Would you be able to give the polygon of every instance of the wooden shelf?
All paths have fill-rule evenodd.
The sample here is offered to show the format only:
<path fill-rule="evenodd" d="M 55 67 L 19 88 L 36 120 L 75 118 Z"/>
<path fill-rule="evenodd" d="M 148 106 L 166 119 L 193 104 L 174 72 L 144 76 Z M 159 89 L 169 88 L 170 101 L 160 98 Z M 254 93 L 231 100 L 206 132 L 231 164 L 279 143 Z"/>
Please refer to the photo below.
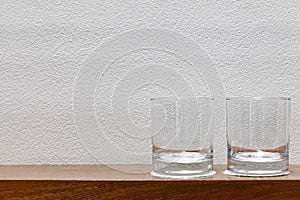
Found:
<path fill-rule="evenodd" d="M 209 199 L 300 199 L 300 165 L 290 165 L 291 173 L 289 176 L 259 178 L 236 177 L 225 175 L 222 172 L 226 166 L 215 166 L 217 174 L 210 177 L 185 180 L 171 179 L 162 179 L 153 177 L 148 173 L 127 173 L 122 171 L 133 171 L 131 172 L 150 171 L 151 166 L 145 165 L 134 165 L 112 166 L 113 168 L 105 166 L 84 166 L 0 166 L 0 199 L 15 198 L 26 198 L 31 199 L 46 198 L 52 199 L 56 198 L 63 199 L 93 199 L 97 198 L 108 199 L 154 199 L 185 198 L 190 199 L 194 198 Z M 112 169 L 116 168 L 120 170 Z"/>

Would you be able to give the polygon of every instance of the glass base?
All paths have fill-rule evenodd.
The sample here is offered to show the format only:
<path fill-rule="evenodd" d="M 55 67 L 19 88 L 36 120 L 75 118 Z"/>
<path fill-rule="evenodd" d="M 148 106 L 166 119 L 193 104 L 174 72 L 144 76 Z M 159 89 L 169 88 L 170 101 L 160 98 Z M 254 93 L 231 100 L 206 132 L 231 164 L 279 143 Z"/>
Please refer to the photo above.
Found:
<path fill-rule="evenodd" d="M 153 176 L 161 178 L 167 178 L 182 179 L 186 179 L 195 178 L 211 176 L 216 174 L 216 172 L 214 171 L 204 172 L 200 174 L 192 173 L 194 174 L 173 174 L 163 173 L 159 173 L 152 171 L 151 174 Z"/>
<path fill-rule="evenodd" d="M 194 152 L 162 152 L 158 153 L 154 153 L 153 162 L 153 170 L 151 174 L 156 177 L 169 178 L 193 178 L 198 177 L 209 176 L 215 174 L 213 170 L 213 163 L 212 156 L 206 153 Z"/>
<path fill-rule="evenodd" d="M 282 156 L 278 153 L 258 151 L 259 152 L 243 152 L 237 153 L 228 159 L 227 165 L 227 169 L 224 173 L 229 175 L 244 176 L 271 176 L 280 176 L 289 174 L 288 166 L 289 166 L 287 157 Z"/>
<path fill-rule="evenodd" d="M 256 173 L 258 174 L 250 173 L 241 173 L 228 170 L 224 171 L 223 173 L 226 175 L 238 176 L 251 177 L 269 177 L 282 176 L 289 175 L 290 173 L 290 171 L 285 171 L 276 173 L 268 174 L 264 174 L 264 172 L 260 173 L 262 174 Z"/>

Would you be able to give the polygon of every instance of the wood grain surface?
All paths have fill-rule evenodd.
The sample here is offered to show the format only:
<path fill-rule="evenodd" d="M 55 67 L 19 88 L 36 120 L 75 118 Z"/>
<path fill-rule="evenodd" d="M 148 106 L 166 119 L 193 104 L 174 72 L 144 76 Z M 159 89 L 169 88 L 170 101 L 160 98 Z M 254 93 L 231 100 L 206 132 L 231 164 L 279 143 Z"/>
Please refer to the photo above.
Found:
<path fill-rule="evenodd" d="M 147 173 L 127 173 L 119 171 L 103 166 L 0 166 L 0 199 L 300 199 L 300 166 L 295 165 L 291 167 L 291 175 L 279 177 L 257 178 L 234 177 L 221 174 L 225 170 L 225 166 L 216 166 L 217 175 L 211 177 L 186 180 L 170 179 L 161 179 L 152 177 Z M 126 169 L 136 170 L 150 166 L 126 166 Z"/>

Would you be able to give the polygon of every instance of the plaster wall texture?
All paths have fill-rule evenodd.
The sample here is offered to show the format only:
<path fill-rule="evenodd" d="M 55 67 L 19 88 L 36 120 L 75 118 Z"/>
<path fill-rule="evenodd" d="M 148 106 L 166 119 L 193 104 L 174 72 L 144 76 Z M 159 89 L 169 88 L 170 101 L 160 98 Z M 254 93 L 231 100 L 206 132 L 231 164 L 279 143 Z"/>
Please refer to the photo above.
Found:
<path fill-rule="evenodd" d="M 196 73 L 192 63 L 177 54 L 157 48 L 147 48 L 131 51 L 114 60 L 105 60 L 109 64 L 96 78 L 94 92 L 94 119 L 102 131 L 95 132 L 85 141 L 84 129 L 79 129 L 78 121 L 74 104 L 74 96 L 80 76 L 88 63 L 93 63 L 91 55 L 105 47 L 104 52 L 109 52 L 113 47 L 110 42 L 125 32 L 150 28 L 157 30 L 164 30 L 179 34 L 201 46 L 213 63 L 207 66 L 216 69 L 226 96 L 290 96 L 292 100 L 291 140 L 290 155 L 291 163 L 300 163 L 300 4 L 298 0 L 258 1 L 100 1 L 2 1 L 0 7 L 0 164 L 86 164 L 151 163 L 151 139 L 145 136 L 150 123 L 150 98 L 154 96 L 170 95 L 174 92 L 162 84 L 146 82 L 129 94 L 127 99 L 122 99 L 126 91 L 124 84 L 129 87 L 135 87 L 135 77 L 141 77 L 152 72 L 148 69 L 159 71 L 164 68 L 171 69 L 166 81 L 170 81 L 178 76 L 186 81 L 196 95 L 210 95 L 206 75 Z M 225 128 L 224 124 L 216 135 L 215 154 L 215 163 L 226 163 L 226 151 Z M 132 127 L 126 127 L 126 123 L 122 123 L 122 115 L 114 116 L 111 106 L 114 100 L 116 105 L 126 102 L 127 113 L 132 122 L 131 126 L 135 126 L 146 132 L 131 134 Z M 90 149 L 96 144 L 103 144 L 102 148 Z M 179 89 L 183 86 L 180 81 L 175 86 Z M 189 53 L 187 48 L 184 53 Z M 219 112 L 225 111 L 221 108 Z"/>

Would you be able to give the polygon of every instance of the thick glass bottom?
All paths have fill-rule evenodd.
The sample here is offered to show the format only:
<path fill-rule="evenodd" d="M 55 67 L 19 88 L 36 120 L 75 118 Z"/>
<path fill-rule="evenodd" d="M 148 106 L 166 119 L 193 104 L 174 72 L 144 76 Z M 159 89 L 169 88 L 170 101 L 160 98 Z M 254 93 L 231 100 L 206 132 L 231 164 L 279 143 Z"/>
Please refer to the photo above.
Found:
<path fill-rule="evenodd" d="M 209 176 L 214 175 L 216 171 L 213 171 L 213 164 L 212 157 L 207 154 L 198 152 L 161 152 L 154 154 L 153 160 L 153 170 L 151 173 L 153 176 L 165 178 L 191 178 Z"/>
<path fill-rule="evenodd" d="M 215 171 L 211 171 L 198 173 L 190 173 L 186 174 L 178 173 L 161 173 L 153 171 L 151 173 L 152 176 L 163 178 L 168 178 L 185 179 L 195 178 L 211 176 L 216 174 L 216 172 Z"/>
<path fill-rule="evenodd" d="M 241 152 L 234 155 L 234 156 L 228 159 L 227 169 L 224 173 L 229 175 L 246 176 L 280 176 L 289 174 L 288 165 L 288 157 L 282 157 L 279 153 L 261 152 Z"/>

